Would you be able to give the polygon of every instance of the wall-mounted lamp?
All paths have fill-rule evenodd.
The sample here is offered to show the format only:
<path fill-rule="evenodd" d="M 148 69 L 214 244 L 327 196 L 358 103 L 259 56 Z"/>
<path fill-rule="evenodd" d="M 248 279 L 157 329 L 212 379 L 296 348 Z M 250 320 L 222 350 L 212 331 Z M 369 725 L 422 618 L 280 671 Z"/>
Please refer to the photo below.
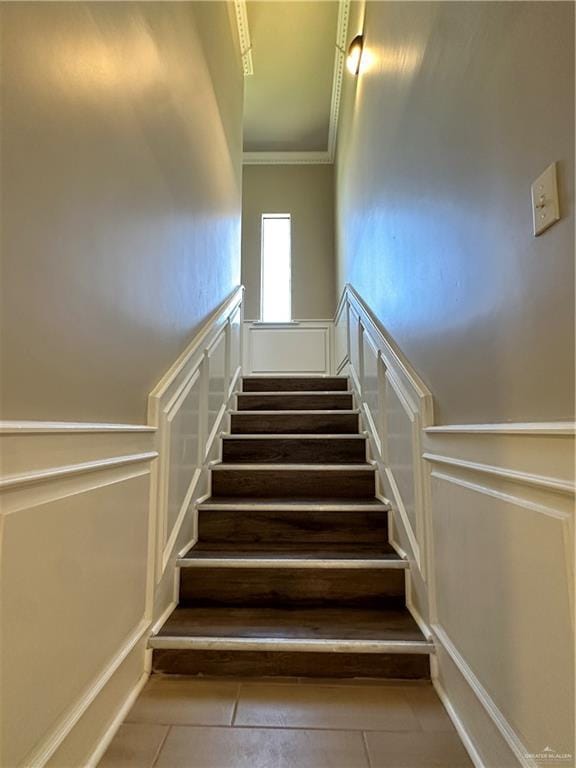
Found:
<path fill-rule="evenodd" d="M 350 73 L 357 76 L 359 74 L 362 55 L 364 42 L 364 38 L 361 34 L 354 37 L 348 48 L 346 62 L 347 68 Z"/>

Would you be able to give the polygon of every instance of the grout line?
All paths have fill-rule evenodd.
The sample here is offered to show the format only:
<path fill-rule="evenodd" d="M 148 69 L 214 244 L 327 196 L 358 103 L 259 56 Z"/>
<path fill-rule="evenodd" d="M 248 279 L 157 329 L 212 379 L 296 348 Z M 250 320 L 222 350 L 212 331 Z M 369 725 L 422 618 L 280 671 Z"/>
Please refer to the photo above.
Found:
<path fill-rule="evenodd" d="M 168 725 L 166 733 L 160 744 L 153 761 L 150 768 L 154 768 L 156 766 L 169 735 L 172 729 L 172 725 Z"/>
<path fill-rule="evenodd" d="M 237 684 L 236 694 L 230 725 L 230 727 L 235 727 L 235 721 L 239 703 L 240 693 L 242 684 L 241 682 Z"/>
<path fill-rule="evenodd" d="M 443 731 L 427 731 L 385 728 L 372 728 L 348 726 L 322 725 L 290 725 L 285 723 L 281 723 L 277 725 L 261 724 L 257 722 L 252 722 L 248 724 L 236 724 L 232 726 L 224 724 L 217 724 L 209 722 L 192 722 L 172 724 L 153 722 L 155 723 L 138 723 L 144 725 L 167 725 L 169 729 L 175 728 L 206 728 L 224 730 L 228 730 L 232 727 L 237 730 L 246 730 L 257 729 L 270 731 L 287 730 L 327 731 L 336 732 L 345 732 L 367 734 L 373 733 L 400 734 L 415 734 L 419 735 L 422 733 L 434 734 L 443 733 Z"/>
<path fill-rule="evenodd" d="M 370 757 L 366 735 L 367 735 L 365 730 L 363 730 L 362 733 L 362 740 L 368 768 L 372 768 L 372 763 Z"/>

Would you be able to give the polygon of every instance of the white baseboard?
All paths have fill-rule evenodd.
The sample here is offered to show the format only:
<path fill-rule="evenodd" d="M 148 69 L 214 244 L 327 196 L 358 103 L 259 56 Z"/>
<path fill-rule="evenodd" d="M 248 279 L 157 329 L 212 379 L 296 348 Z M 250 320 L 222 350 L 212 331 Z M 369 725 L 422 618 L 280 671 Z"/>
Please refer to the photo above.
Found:
<path fill-rule="evenodd" d="M 478 752 L 474 743 L 449 698 L 447 694 L 437 677 L 433 676 L 432 681 L 434 687 L 467 752 L 475 768 L 489 768 L 483 761 Z"/>
<path fill-rule="evenodd" d="M 127 715 L 145 686 L 149 678 L 149 671 L 144 671 L 137 683 L 120 708 L 88 760 L 83 768 L 95 768 L 101 760 Z"/>
<path fill-rule="evenodd" d="M 92 683 L 89 687 L 72 706 L 43 742 L 26 758 L 25 764 L 30 768 L 39 768 L 45 765 L 62 744 L 88 709 L 95 701 L 99 695 L 143 637 L 147 634 L 149 627 L 149 621 L 143 620 L 131 635 L 126 642 Z"/>
<path fill-rule="evenodd" d="M 521 741 L 505 717 L 481 683 L 442 627 L 434 624 L 433 629 L 434 638 L 440 644 L 479 702 L 507 745 L 522 768 L 537 768 L 536 762 L 528 757 L 529 751 Z"/>

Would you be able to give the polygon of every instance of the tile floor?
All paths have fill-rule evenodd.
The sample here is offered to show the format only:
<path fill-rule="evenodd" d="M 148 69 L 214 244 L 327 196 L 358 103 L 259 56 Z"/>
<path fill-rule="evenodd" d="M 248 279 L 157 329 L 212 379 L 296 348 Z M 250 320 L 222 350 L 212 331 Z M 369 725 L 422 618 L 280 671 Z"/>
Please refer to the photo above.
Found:
<path fill-rule="evenodd" d="M 442 705 L 430 684 L 423 683 L 338 681 L 291 679 L 264 681 L 152 677 L 118 732 L 98 768 L 468 768 L 472 765 Z"/>

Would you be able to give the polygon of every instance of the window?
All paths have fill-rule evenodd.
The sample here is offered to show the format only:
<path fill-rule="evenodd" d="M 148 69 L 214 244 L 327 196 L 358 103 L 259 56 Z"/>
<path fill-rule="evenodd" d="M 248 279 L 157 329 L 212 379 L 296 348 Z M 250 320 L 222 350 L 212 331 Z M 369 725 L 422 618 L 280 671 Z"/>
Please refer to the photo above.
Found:
<path fill-rule="evenodd" d="M 291 318 L 291 219 L 289 214 L 262 214 L 261 244 L 261 320 L 265 322 L 289 322 Z"/>

